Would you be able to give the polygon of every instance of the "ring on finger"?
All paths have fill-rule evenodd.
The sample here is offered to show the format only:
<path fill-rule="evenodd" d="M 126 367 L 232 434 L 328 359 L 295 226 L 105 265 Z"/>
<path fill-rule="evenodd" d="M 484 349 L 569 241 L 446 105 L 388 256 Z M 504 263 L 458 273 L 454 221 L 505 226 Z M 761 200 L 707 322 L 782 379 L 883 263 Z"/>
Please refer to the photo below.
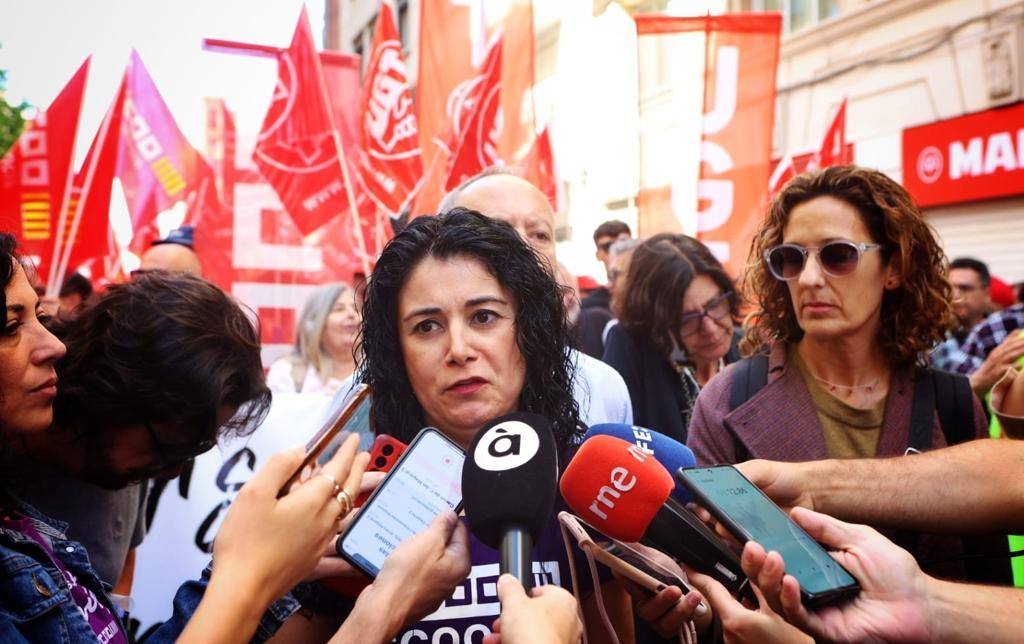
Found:
<path fill-rule="evenodd" d="M 342 488 L 342 487 L 335 478 L 331 474 L 321 472 L 317 476 L 323 477 L 330 481 L 333 486 L 333 490 L 332 494 L 337 495 Z"/>
<path fill-rule="evenodd" d="M 351 510 L 353 506 L 353 500 L 348 491 L 342 488 L 335 497 L 341 506 L 341 511 L 340 515 L 343 516 L 347 515 Z"/>

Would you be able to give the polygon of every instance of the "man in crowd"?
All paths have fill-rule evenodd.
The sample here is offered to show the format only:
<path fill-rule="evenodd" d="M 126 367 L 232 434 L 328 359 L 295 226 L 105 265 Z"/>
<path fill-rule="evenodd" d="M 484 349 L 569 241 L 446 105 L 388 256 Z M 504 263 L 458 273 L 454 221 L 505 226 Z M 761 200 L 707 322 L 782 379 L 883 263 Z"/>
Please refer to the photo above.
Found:
<path fill-rule="evenodd" d="M 203 273 L 201 262 L 194 250 L 194 228 L 190 226 L 183 226 L 171 231 L 166 238 L 157 241 L 142 255 L 139 268 L 136 272 L 142 272 L 154 270 L 162 270 L 188 273 L 202 277 Z"/>
<path fill-rule="evenodd" d="M 1015 364 L 1024 354 L 1024 304 L 1016 304 L 990 315 L 972 329 L 959 350 L 953 354 L 949 370 L 953 372 L 968 375 L 973 389 L 980 397 L 984 397 L 1006 372 L 1007 368 Z"/>
<path fill-rule="evenodd" d="M 444 197 L 438 211 L 446 212 L 456 207 L 465 207 L 511 224 L 544 260 L 553 275 L 557 269 L 554 232 L 554 213 L 545 195 L 534 186 L 511 171 L 503 168 L 490 168 L 471 178 Z M 632 423 L 632 411 L 628 391 L 620 375 L 613 369 L 599 360 L 573 350 L 577 369 L 574 385 L 575 397 L 579 406 L 582 420 L 588 425 L 607 422 Z"/>
<path fill-rule="evenodd" d="M 947 339 L 936 347 L 929 357 L 931 364 L 934 368 L 947 371 L 951 368 L 955 354 L 961 347 L 973 327 L 980 322 L 991 312 L 990 287 L 990 274 L 986 264 L 974 258 L 962 257 L 952 261 L 950 265 L 950 281 L 953 287 L 954 295 L 953 310 L 960 324 L 959 328 L 948 334 Z"/>
<path fill-rule="evenodd" d="M 93 288 L 91 282 L 83 275 L 76 272 L 67 278 L 61 288 L 58 295 L 59 305 L 59 314 L 63 317 L 72 317 L 76 314 L 76 310 L 86 302 L 93 292 Z"/>
<path fill-rule="evenodd" d="M 604 264 L 609 281 L 609 287 L 603 287 L 596 289 L 582 301 L 583 309 L 594 307 L 602 308 L 606 310 L 610 309 L 611 287 L 611 273 L 613 264 L 610 249 L 613 244 L 622 240 L 627 240 L 631 238 L 631 231 L 628 225 L 618 220 L 609 220 L 599 225 L 595 231 L 593 237 L 596 249 L 595 254 L 596 258 Z"/>
<path fill-rule="evenodd" d="M 139 276 L 127 284 L 113 286 L 75 319 L 62 322 L 54 330 L 67 346 L 67 355 L 57 363 L 58 387 L 52 428 L 25 440 L 18 451 L 3 455 L 21 497 L 51 517 L 69 523 L 68 537 L 83 543 L 100 578 L 115 587 L 115 594 L 129 594 L 132 560 L 128 553 L 141 542 L 144 532 L 145 485 L 139 483 L 151 477 L 174 477 L 188 459 L 211 448 L 218 436 L 252 430 L 269 407 L 270 394 L 264 383 L 258 334 L 242 309 L 217 287 L 191 275 L 162 273 Z"/>

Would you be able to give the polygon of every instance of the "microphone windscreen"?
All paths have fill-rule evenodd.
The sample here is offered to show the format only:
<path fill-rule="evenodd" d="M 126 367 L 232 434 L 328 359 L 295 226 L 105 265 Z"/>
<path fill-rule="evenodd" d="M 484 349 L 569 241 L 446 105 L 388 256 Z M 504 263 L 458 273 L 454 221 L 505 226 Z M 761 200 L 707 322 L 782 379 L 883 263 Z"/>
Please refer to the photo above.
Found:
<path fill-rule="evenodd" d="M 643 451 L 653 456 L 673 475 L 680 468 L 688 468 L 697 466 L 694 454 L 688 447 L 661 433 L 642 427 L 617 423 L 604 423 L 591 426 L 583 440 L 592 436 L 601 435 L 613 436 L 633 443 Z M 673 495 L 677 501 L 686 504 L 693 501 L 691 494 L 680 482 L 676 481 Z"/>
<path fill-rule="evenodd" d="M 609 537 L 630 542 L 640 541 L 650 523 L 672 492 L 674 485 L 672 477 L 658 461 L 641 450 L 632 443 L 612 436 L 597 435 L 585 440 L 562 475 L 559 485 L 562 497 L 579 517 Z"/>
<path fill-rule="evenodd" d="M 525 413 L 514 413 L 492 420 L 479 431 L 468 450 L 462 477 L 463 505 L 470 529 L 483 543 L 495 549 L 499 548 L 502 535 L 509 527 L 516 526 L 527 530 L 535 543 L 550 517 L 554 506 L 558 473 L 557 450 L 550 423 L 541 416 Z"/>

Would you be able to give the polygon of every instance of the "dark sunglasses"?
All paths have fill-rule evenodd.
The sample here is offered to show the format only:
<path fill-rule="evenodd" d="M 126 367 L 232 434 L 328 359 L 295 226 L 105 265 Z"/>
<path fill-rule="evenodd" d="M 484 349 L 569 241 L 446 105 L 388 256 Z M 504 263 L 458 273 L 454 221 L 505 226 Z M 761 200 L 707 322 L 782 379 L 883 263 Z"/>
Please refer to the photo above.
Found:
<path fill-rule="evenodd" d="M 679 329 L 681 337 L 686 337 L 694 334 L 699 331 L 703 318 L 706 316 L 714 320 L 720 320 L 730 314 L 733 295 L 733 292 L 729 291 L 722 294 L 708 302 L 704 307 L 702 311 L 687 313 L 682 316 Z"/>
<path fill-rule="evenodd" d="M 819 247 L 806 247 L 796 244 L 781 244 L 765 251 L 764 258 L 772 275 L 778 280 L 787 281 L 798 278 L 804 269 L 808 255 L 815 251 L 819 265 L 824 273 L 832 277 L 843 277 L 851 274 L 857 269 L 862 255 L 866 252 L 882 248 L 882 245 L 873 243 L 857 243 L 839 240 L 826 243 Z"/>

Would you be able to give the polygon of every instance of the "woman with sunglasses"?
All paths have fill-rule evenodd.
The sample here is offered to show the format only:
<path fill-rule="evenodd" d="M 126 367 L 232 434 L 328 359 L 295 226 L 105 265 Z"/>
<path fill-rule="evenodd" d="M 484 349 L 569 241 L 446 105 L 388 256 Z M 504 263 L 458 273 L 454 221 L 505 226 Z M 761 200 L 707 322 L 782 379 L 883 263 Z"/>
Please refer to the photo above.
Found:
<path fill-rule="evenodd" d="M 700 464 L 733 463 L 757 457 L 785 461 L 898 456 L 906 453 L 911 446 L 912 409 L 916 400 L 933 400 L 918 417 L 923 436 L 936 448 L 948 444 L 934 400 L 924 388 L 914 397 L 921 379 L 931 387 L 938 377 L 925 369 L 925 356 L 954 324 L 945 257 L 932 230 L 905 190 L 882 172 L 845 165 L 795 177 L 774 198 L 752 244 L 745 283 L 755 307 L 742 347 L 746 355 L 756 356 L 730 368 L 701 392 L 696 404 L 688 442 Z M 919 535 L 902 542 L 925 559 L 949 558 L 959 550 L 959 542 Z M 968 391 L 962 410 L 974 420 L 954 429 L 967 438 L 983 435 L 985 416 L 977 400 Z M 959 564 L 932 568 L 949 574 L 963 574 Z M 764 365 L 757 387 L 755 361 Z M 733 382 L 738 368 L 747 371 Z"/>
<path fill-rule="evenodd" d="M 721 265 L 704 245 L 691 237 L 675 234 L 659 234 L 640 244 L 633 253 L 623 292 L 616 295 L 619 306 L 619 323 L 609 330 L 603 359 L 621 374 L 629 389 L 635 423 L 661 432 L 685 443 L 693 406 L 701 387 L 728 364 L 739 358 L 733 320 L 738 310 L 732 282 Z"/>

